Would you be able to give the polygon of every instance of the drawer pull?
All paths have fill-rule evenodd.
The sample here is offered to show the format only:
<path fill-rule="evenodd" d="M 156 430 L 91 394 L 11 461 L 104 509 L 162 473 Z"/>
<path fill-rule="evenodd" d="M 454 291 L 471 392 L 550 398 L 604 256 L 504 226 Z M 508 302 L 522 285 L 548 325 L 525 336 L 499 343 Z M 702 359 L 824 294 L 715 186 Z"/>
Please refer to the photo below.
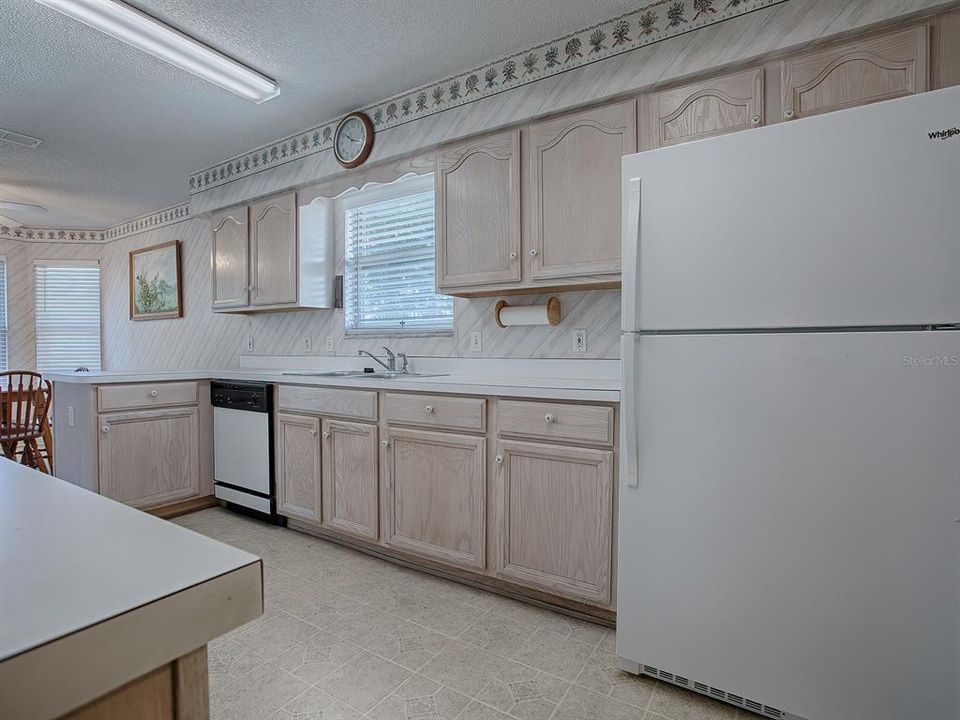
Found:
<path fill-rule="evenodd" d="M 322 434 L 322 438 L 325 440 L 329 439 L 330 437 L 330 432 L 326 431 L 325 430 Z"/>
<path fill-rule="evenodd" d="M 549 424 L 554 422 L 555 418 L 554 414 L 549 413 L 544 416 L 544 422 Z"/>
<path fill-rule="evenodd" d="M 101 429 L 102 433 L 108 433 L 109 431 L 109 426 L 103 426 Z"/>
<path fill-rule="evenodd" d="M 430 405 L 426 405 L 425 408 L 425 412 L 428 414 L 432 414 L 436 411 L 435 410 L 434 406 Z"/>
<path fill-rule="evenodd" d="M 536 257 L 538 254 L 538 250 L 535 248 L 529 250 L 529 255 L 532 257 Z"/>
<path fill-rule="evenodd" d="M 516 260 L 517 258 L 517 253 L 515 252 L 511 252 L 509 256 L 511 260 Z"/>
<path fill-rule="evenodd" d="M 497 455 L 495 458 L 496 463 L 498 464 L 502 464 L 505 458 L 501 455 Z"/>
<path fill-rule="evenodd" d="M 158 392 L 157 390 L 153 390 L 149 393 L 151 397 L 156 397 L 158 396 Z"/>
<path fill-rule="evenodd" d="M 381 443 L 382 447 L 387 448 L 389 447 L 389 440 L 382 440 Z"/>

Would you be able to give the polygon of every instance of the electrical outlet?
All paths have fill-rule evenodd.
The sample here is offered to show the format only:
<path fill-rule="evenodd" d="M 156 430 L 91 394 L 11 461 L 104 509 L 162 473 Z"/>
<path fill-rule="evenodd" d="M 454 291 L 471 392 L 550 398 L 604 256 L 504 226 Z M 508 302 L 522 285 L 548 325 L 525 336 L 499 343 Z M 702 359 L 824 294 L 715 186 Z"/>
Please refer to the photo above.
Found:
<path fill-rule="evenodd" d="M 587 346 L 587 330 L 584 328 L 577 328 L 571 333 L 572 345 L 572 351 L 574 352 L 581 353 L 586 352 Z"/>
<path fill-rule="evenodd" d="M 481 331 L 472 331 L 470 334 L 470 352 L 482 352 L 482 336 Z"/>
<path fill-rule="evenodd" d="M 246 346 L 246 352 L 254 352 L 254 336 L 248 336 Z"/>
<path fill-rule="evenodd" d="M 326 352 L 331 355 L 334 354 L 334 340 L 333 336 L 326 336 Z"/>
<path fill-rule="evenodd" d="M 75 427 L 75 406 L 68 406 L 68 427 Z"/>
<path fill-rule="evenodd" d="M 312 340 L 311 336 L 304 336 L 302 345 L 304 353 L 310 353 L 312 350 Z"/>

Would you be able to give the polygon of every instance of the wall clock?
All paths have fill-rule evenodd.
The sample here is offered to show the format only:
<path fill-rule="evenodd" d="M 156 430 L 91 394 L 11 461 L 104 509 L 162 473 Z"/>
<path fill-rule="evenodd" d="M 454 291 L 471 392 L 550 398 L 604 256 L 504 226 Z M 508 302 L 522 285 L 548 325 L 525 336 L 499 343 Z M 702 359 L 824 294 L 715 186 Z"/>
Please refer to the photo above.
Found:
<path fill-rule="evenodd" d="M 337 126 L 334 136 L 334 152 L 337 160 L 344 168 L 355 168 L 362 164 L 368 157 L 372 148 L 374 137 L 374 129 L 370 118 L 362 112 L 354 112 L 343 118 Z"/>

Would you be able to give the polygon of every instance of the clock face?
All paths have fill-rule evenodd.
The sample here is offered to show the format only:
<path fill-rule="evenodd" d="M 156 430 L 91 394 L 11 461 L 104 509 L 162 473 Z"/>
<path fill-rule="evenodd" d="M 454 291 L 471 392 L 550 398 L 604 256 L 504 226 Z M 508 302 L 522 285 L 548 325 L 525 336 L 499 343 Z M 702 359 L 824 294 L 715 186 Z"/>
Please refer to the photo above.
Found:
<path fill-rule="evenodd" d="M 355 167 L 361 164 L 369 154 L 372 145 L 373 137 L 372 125 L 365 115 L 356 113 L 346 117 L 340 124 L 337 129 L 334 140 L 334 150 L 338 161 L 346 167 Z"/>

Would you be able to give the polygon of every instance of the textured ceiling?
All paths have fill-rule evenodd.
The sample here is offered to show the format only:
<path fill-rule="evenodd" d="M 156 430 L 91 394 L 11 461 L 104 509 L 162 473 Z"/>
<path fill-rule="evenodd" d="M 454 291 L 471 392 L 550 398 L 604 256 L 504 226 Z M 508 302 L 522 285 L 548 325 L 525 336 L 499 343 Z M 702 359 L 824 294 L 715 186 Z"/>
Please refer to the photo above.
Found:
<path fill-rule="evenodd" d="M 24 225 L 50 227 L 106 227 L 187 199 L 188 173 L 400 92 L 634 9 L 642 0 L 245 0 L 137 0 L 131 4 L 279 81 L 281 96 L 256 106 L 31 0 L 0 0 L 0 127 L 38 137 L 44 142 L 34 151 L 0 143 L 0 200 L 42 204 L 49 212 L 6 213 Z"/>

